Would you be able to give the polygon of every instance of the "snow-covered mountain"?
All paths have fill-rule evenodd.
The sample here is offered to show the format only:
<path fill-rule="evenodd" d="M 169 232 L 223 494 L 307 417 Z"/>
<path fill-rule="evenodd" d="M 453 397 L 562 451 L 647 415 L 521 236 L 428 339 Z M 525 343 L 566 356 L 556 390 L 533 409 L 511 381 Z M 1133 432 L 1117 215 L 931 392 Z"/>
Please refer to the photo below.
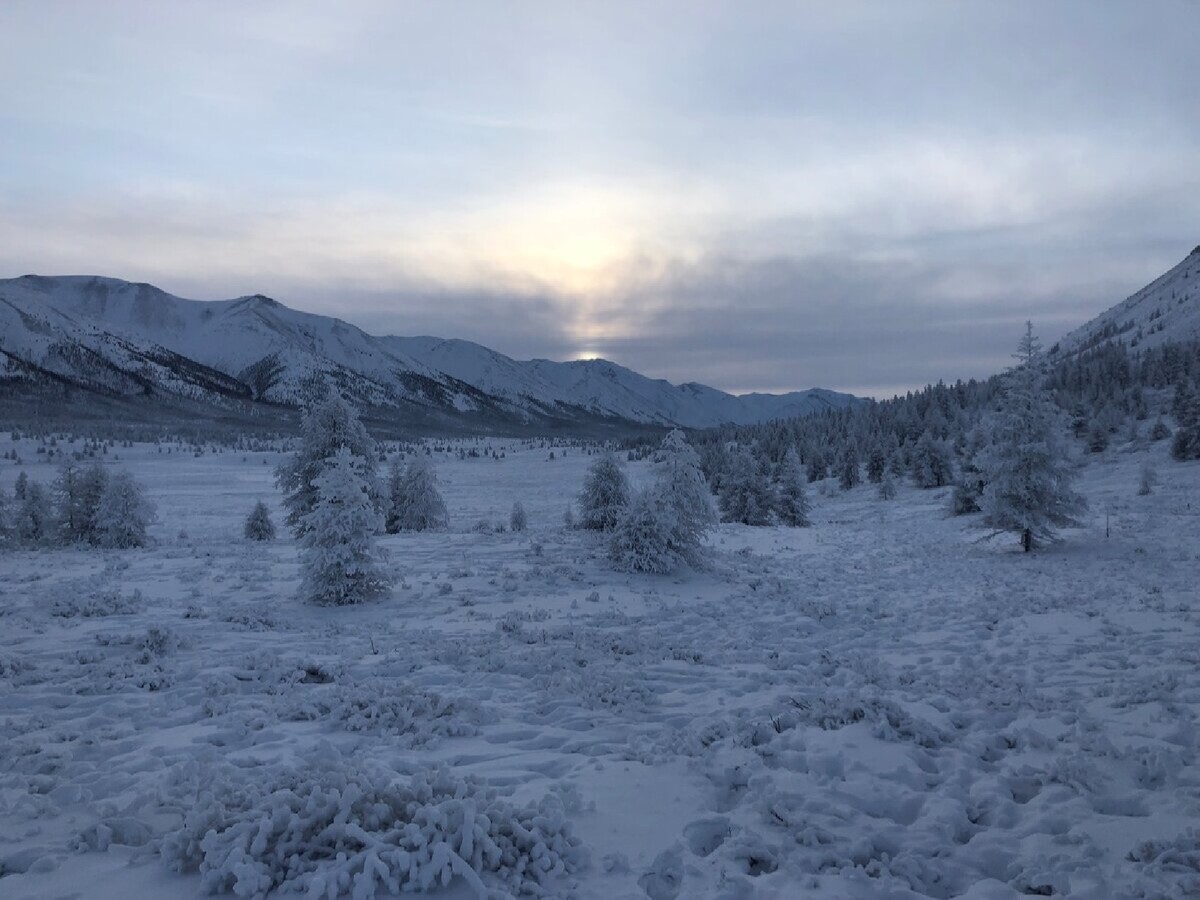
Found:
<path fill-rule="evenodd" d="M 1058 342 L 1056 353 L 1071 354 L 1086 350 L 1108 341 L 1120 341 L 1131 347 L 1151 348 L 1166 343 L 1200 339 L 1200 246 L 1197 246 L 1183 261 L 1128 298 L 1069 334 Z"/>
<path fill-rule="evenodd" d="M 702 427 L 730 422 L 742 424 L 800 416 L 853 403 L 853 396 L 820 389 L 786 394 L 735 396 L 698 384 L 675 385 L 650 378 L 604 360 L 557 362 L 545 360 L 518 361 L 471 342 L 425 337 L 374 337 L 339 319 L 300 312 L 261 295 L 211 302 L 182 299 L 149 285 L 93 276 L 30 276 L 0 281 L 0 379 L 12 385 L 52 382 L 112 396 L 169 396 L 228 406 L 266 403 L 293 406 L 301 402 L 313 379 L 327 379 L 377 415 L 408 421 L 467 421 L 567 425 L 597 420 Z"/>

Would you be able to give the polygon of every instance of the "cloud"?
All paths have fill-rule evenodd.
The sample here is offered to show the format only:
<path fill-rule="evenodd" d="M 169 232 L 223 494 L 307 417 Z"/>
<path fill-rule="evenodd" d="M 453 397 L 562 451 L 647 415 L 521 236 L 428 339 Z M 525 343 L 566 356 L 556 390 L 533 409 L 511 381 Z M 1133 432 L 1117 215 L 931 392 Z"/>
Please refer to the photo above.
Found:
<path fill-rule="evenodd" d="M 832 386 L 870 392 L 986 373 L 1006 363 L 1012 331 L 1030 316 L 1050 339 L 1138 288 L 1186 253 L 1200 235 L 1200 122 L 1194 99 L 1193 5 L 1168 3 L 1139 8 L 1078 2 L 763 3 L 631 4 L 407 5 L 382 2 L 238 4 L 131 0 L 112 7 L 51 2 L 0 5 L 0 27 L 12 47 L 0 60 L 0 272 L 92 272 L 154 282 L 177 293 L 208 299 L 258 291 L 378 330 L 466 337 L 518 356 L 602 354 L 651 374 L 739 390 Z"/>

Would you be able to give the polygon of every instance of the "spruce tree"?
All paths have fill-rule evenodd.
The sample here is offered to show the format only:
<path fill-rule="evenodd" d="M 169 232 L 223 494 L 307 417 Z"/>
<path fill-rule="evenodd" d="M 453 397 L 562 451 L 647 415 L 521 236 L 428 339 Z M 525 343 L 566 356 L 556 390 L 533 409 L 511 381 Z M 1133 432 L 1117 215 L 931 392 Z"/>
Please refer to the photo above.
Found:
<path fill-rule="evenodd" d="M 382 493 L 376 478 L 376 445 L 353 408 L 334 391 L 314 402 L 304 412 L 300 445 L 293 457 L 277 468 L 276 481 L 284 493 L 285 521 L 298 538 L 304 536 L 306 515 L 315 507 L 317 500 L 316 480 L 322 473 L 327 462 L 343 447 L 361 461 L 360 466 L 373 506 L 380 511 L 383 507 Z"/>
<path fill-rule="evenodd" d="M 313 603 L 340 605 L 357 603 L 384 592 L 392 582 L 373 537 L 381 528 L 383 522 L 372 497 L 366 461 L 343 445 L 337 449 L 314 479 L 316 495 L 312 508 L 303 515 L 300 532 L 302 578 L 301 595 Z"/>
<path fill-rule="evenodd" d="M 751 453 L 746 448 L 737 448 L 729 455 L 727 466 L 720 490 L 719 505 L 722 521 L 757 526 L 769 524 L 772 506 L 772 497 L 770 484 L 767 474 L 761 469 Z"/>
<path fill-rule="evenodd" d="M 1037 365 L 1040 346 L 1033 334 L 1031 323 L 1027 323 L 1026 332 L 1018 346 L 1018 365 L 1010 371 L 1000 410 L 993 420 L 990 432 L 991 444 L 981 455 L 980 466 L 986 481 L 982 505 L 986 523 L 997 530 L 1016 532 L 1026 553 L 1039 545 L 1056 539 L 1055 529 L 1079 524 L 1076 517 L 1086 509 L 1086 501 L 1071 489 L 1073 473 L 1066 445 L 1060 436 L 1057 410 L 1040 382 Z"/>
<path fill-rule="evenodd" d="M 263 501 L 258 500 L 248 517 L 244 526 L 244 537 L 248 540 L 259 542 L 273 541 L 276 535 L 275 527 L 271 519 L 269 509 Z"/>
<path fill-rule="evenodd" d="M 108 480 L 97 509 L 95 527 L 96 543 L 101 547 L 126 549 L 145 546 L 148 539 L 148 526 L 155 520 L 155 506 L 146 496 L 143 488 L 127 471 L 114 473 Z"/>
<path fill-rule="evenodd" d="M 54 535 L 54 525 L 50 500 L 44 486 L 40 483 L 26 478 L 25 473 L 21 473 L 16 486 L 15 508 L 12 532 L 15 543 L 24 547 L 40 547 L 52 543 Z"/>
<path fill-rule="evenodd" d="M 448 528 L 448 513 L 439 489 L 436 471 L 429 457 L 415 456 L 402 469 L 398 460 L 394 460 L 390 469 L 388 482 L 389 506 L 386 522 L 387 533 L 396 533 L 400 531 L 439 531 Z"/>
<path fill-rule="evenodd" d="M 609 531 L 614 528 L 622 512 L 629 503 L 630 495 L 628 482 L 624 472 L 617 459 L 610 453 L 604 453 L 592 463 L 588 470 L 578 499 L 580 512 L 579 527 L 590 530 Z"/>
<path fill-rule="evenodd" d="M 790 447 L 781 465 L 775 497 L 775 511 L 780 523 L 790 527 L 807 527 L 812 524 L 810 518 L 811 506 L 807 491 L 807 478 L 795 447 Z"/>
<path fill-rule="evenodd" d="M 526 531 L 528 523 L 527 515 L 524 506 L 520 501 L 515 501 L 510 514 L 510 530 L 514 532 L 522 532 Z"/>

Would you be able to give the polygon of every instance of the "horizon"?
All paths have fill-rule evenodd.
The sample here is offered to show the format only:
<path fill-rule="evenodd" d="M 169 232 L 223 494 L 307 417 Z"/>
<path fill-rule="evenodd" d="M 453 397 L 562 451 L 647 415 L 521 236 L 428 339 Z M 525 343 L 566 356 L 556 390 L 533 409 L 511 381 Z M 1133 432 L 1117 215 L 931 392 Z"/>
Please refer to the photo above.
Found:
<path fill-rule="evenodd" d="M 606 359 L 655 379 L 701 383 L 738 395 L 824 388 L 882 399 L 932 383 L 984 377 L 1004 369 L 1023 322 L 1031 318 L 1047 346 L 1139 289 L 1187 256 L 1200 232 L 1200 118 L 1193 113 L 1195 3 L 1096 6 L 1081 2 L 858 4 L 765 4 L 752 17 L 736 5 L 631 4 L 434 7 L 357 1 L 334 12 L 317 3 L 234 5 L 132 1 L 110 5 L 13 2 L 0 7 L 0 25 L 13 46 L 0 62 L 0 236 L 0 271 L 106 272 L 186 297 L 221 298 L 258 291 L 300 310 L 338 317 L 372 334 L 433 335 L 475 342 L 517 359 Z"/>

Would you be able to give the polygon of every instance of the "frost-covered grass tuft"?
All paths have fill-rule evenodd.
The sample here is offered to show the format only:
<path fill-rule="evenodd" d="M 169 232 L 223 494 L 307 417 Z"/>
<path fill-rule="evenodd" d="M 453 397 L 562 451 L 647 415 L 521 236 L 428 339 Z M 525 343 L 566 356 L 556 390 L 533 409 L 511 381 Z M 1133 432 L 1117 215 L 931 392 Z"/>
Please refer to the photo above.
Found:
<path fill-rule="evenodd" d="M 267 773 L 223 765 L 203 774 L 201 789 L 180 827 L 166 836 L 161 847 L 162 859 L 177 872 L 199 871 L 205 890 L 247 897 L 297 893 L 313 898 L 372 898 L 383 892 L 429 891 L 461 877 L 481 900 L 494 896 L 493 887 L 518 895 L 546 896 L 561 887 L 587 864 L 587 855 L 567 823 L 561 798 L 552 794 L 537 803 L 516 807 L 477 780 L 460 778 L 443 769 L 423 772 L 404 784 L 394 770 L 357 763 L 325 745 L 299 768 L 272 767 Z"/>

